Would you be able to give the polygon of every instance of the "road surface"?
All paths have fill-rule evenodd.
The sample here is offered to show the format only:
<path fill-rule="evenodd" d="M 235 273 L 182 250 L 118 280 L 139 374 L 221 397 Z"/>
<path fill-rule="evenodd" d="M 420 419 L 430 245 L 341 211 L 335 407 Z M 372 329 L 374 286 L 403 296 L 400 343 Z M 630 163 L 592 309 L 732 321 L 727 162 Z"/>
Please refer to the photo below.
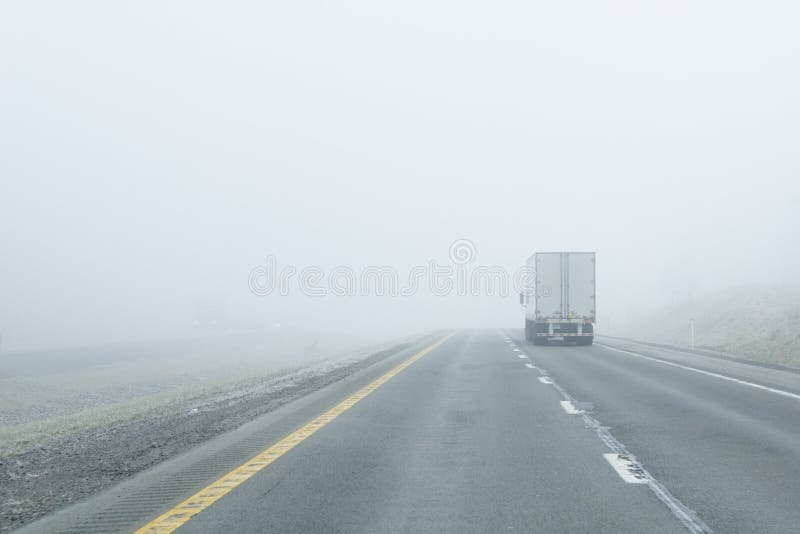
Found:
<path fill-rule="evenodd" d="M 30 531 L 99 532 L 178 527 L 179 533 L 279 532 L 794 532 L 800 521 L 800 374 L 606 338 L 593 346 L 535 346 L 525 342 L 519 330 L 474 330 L 458 332 L 435 344 L 413 347 L 362 373 L 304 398 L 76 507 L 29 526 Z"/>

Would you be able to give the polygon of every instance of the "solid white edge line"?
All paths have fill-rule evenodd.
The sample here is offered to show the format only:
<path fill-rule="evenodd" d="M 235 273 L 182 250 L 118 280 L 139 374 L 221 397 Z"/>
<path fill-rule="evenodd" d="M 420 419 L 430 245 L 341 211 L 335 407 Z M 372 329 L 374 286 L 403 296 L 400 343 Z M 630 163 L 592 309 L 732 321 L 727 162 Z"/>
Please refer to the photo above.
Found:
<path fill-rule="evenodd" d="M 800 401 L 800 394 L 797 394 L 751 382 L 720 374 L 688 366 L 633 352 L 617 348 L 602 344 L 596 344 L 601 347 L 610 350 L 660 363 L 689 371 L 724 380 L 783 396 L 795 399 Z"/>
<path fill-rule="evenodd" d="M 546 384 L 549 385 L 553 384 L 553 380 L 548 377 L 544 376 L 542 376 L 538 377 L 538 379 L 542 384 Z"/>

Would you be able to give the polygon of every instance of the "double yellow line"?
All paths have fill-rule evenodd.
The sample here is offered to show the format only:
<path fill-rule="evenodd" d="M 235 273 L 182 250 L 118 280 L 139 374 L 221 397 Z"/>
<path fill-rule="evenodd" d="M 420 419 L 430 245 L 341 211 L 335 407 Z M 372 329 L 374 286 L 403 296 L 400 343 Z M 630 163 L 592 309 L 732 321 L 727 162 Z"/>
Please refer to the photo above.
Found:
<path fill-rule="evenodd" d="M 373 392 L 396 375 L 436 348 L 454 334 L 449 334 L 414 355 L 330 409 L 307 423 L 240 466 L 234 469 L 206 487 L 136 531 L 136 534 L 157 534 L 173 532 L 192 518 L 292 449 Z"/>

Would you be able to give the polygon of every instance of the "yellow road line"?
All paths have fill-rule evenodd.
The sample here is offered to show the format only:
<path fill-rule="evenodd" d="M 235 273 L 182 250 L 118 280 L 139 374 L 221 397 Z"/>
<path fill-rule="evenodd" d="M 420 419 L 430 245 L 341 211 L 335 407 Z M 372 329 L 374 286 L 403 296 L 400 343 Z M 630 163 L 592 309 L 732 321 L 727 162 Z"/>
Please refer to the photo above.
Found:
<path fill-rule="evenodd" d="M 322 414 L 318 416 L 240 466 L 231 471 L 173 508 L 137 530 L 135 534 L 159 534 L 172 532 L 241 484 L 269 465 L 377 389 L 386 382 L 447 340 L 453 334 L 449 334 L 414 355 Z"/>

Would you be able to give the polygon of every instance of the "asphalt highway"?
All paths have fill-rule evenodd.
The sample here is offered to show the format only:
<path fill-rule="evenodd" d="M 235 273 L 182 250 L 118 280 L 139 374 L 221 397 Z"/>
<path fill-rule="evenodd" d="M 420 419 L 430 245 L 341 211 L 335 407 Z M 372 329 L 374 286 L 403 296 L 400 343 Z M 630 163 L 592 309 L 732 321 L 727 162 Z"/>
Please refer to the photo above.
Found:
<path fill-rule="evenodd" d="M 800 374 L 630 342 L 602 338 L 593 346 L 534 346 L 524 341 L 519 330 L 471 330 L 457 332 L 443 341 L 415 349 L 328 398 L 322 391 L 312 407 L 317 416 L 304 426 L 280 423 L 280 412 L 263 424 L 289 430 L 274 431 L 265 451 L 222 478 L 210 477 L 183 501 L 157 503 L 158 513 L 138 519 L 143 532 L 217 533 L 228 532 L 614 532 L 797 532 L 800 520 Z M 151 477 L 151 484 L 164 484 L 164 477 Z"/>
<path fill-rule="evenodd" d="M 602 455 L 608 452 L 594 432 L 586 428 L 580 416 L 566 414 L 555 389 L 538 381 L 536 375 L 497 331 L 463 332 L 445 342 L 273 464 L 181 527 L 180 532 L 225 532 L 232 527 L 241 532 L 513 532 L 683 532 L 683 527 L 646 486 L 625 483 Z"/>

